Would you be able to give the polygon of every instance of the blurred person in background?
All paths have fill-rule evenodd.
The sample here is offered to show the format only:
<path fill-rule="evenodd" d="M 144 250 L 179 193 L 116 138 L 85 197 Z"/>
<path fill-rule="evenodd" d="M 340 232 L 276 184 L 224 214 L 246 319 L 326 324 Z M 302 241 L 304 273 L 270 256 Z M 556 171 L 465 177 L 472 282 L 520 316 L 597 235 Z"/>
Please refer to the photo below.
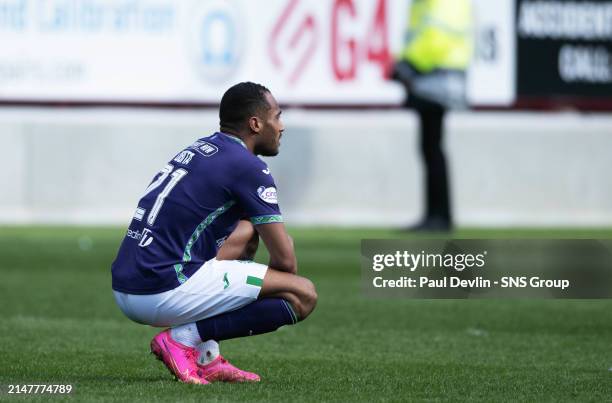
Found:
<path fill-rule="evenodd" d="M 405 106 L 414 109 L 418 114 L 420 126 L 420 146 L 425 170 L 425 213 L 421 221 L 408 229 L 414 231 L 450 231 L 453 225 L 450 202 L 447 166 L 442 147 L 445 114 L 448 109 L 466 107 L 466 73 L 473 50 L 472 25 L 472 6 L 470 0 L 411 0 L 403 49 L 394 65 L 391 78 L 399 82 L 405 87 L 407 96 Z"/>

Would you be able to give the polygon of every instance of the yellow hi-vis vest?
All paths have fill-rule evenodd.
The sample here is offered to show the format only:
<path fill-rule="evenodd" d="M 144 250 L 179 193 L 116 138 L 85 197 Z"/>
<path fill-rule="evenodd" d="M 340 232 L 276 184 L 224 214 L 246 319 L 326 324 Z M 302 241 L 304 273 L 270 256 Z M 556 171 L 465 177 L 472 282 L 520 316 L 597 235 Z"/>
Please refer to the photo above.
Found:
<path fill-rule="evenodd" d="M 412 0 L 406 33 L 405 46 L 399 58 L 408 62 L 421 73 L 426 73 L 436 69 L 466 70 L 469 64 L 473 50 L 472 19 L 472 9 L 470 0 Z"/>

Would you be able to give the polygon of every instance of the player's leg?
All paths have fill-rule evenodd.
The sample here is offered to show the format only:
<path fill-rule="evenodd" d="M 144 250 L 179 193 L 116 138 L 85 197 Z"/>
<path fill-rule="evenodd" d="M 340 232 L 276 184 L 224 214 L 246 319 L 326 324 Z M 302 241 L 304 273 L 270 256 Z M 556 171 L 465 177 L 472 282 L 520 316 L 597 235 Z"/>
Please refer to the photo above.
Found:
<path fill-rule="evenodd" d="M 258 299 L 238 309 L 208 318 L 196 322 L 199 336 L 203 340 L 212 339 L 218 341 L 273 332 L 283 325 L 294 324 L 306 318 L 312 311 L 316 305 L 317 297 L 314 286 L 311 281 L 306 278 L 268 268 L 264 276 Z"/>
<path fill-rule="evenodd" d="M 178 378 L 185 382 L 206 384 L 212 381 L 259 381 L 259 375 L 241 370 L 231 365 L 220 355 L 219 346 L 216 340 L 206 336 L 201 338 L 195 322 L 175 326 L 156 335 L 151 344 L 151 350 Z M 219 250 L 216 259 L 221 260 L 252 260 L 257 250 L 259 238 L 251 222 L 241 220 Z M 181 310 L 185 312 L 190 311 L 194 305 Z M 168 323 L 173 323 L 168 318 L 161 318 L 162 322 L 168 319 Z M 180 316 L 173 318 L 180 322 Z M 197 281 L 198 277 L 191 280 Z M 176 307 L 177 303 L 171 304 Z"/>
<path fill-rule="evenodd" d="M 263 286 L 259 295 L 259 299 L 268 298 L 281 298 L 290 303 L 291 307 L 297 315 L 298 320 L 303 320 L 311 313 L 316 304 L 317 296 L 314 284 L 309 280 L 303 277 L 279 271 L 269 268 L 263 281 Z M 259 239 L 257 232 L 254 227 L 249 221 L 241 220 L 231 235 L 227 238 L 217 254 L 216 260 L 253 260 L 258 247 Z"/>
<path fill-rule="evenodd" d="M 207 271 L 207 281 L 216 273 L 227 275 L 224 279 L 232 286 L 223 292 L 225 303 L 218 307 L 229 311 L 173 328 L 171 334 L 173 339 L 185 345 L 197 347 L 199 351 L 198 364 L 202 368 L 206 381 L 256 381 L 260 378 L 255 374 L 240 370 L 225 361 L 219 354 L 219 341 L 271 332 L 284 325 L 293 324 L 306 318 L 314 308 L 317 296 L 312 282 L 302 277 L 282 272 L 254 263 L 236 262 L 237 258 L 251 260 L 256 251 L 258 238 L 256 231 L 250 222 L 241 221 L 235 230 L 227 239 L 217 255 L 217 259 Z M 236 310 L 237 298 L 228 298 L 233 293 L 241 302 Z"/>
<path fill-rule="evenodd" d="M 316 302 L 316 295 L 311 284 L 300 277 L 268 269 L 264 278 L 263 288 L 270 289 L 270 297 L 257 299 L 241 308 L 211 317 L 175 327 L 156 336 L 162 343 L 156 342 L 157 347 L 165 341 L 175 351 L 172 355 L 193 363 L 195 370 L 187 365 L 182 365 L 190 370 L 190 378 L 194 379 L 193 372 L 198 373 L 202 383 L 218 381 L 232 382 L 259 381 L 259 375 L 238 369 L 225 360 L 220 354 L 218 342 L 233 338 L 249 336 L 272 332 L 285 325 L 294 324 L 303 319 L 311 312 Z M 300 284 L 281 286 L 283 279 L 276 278 L 280 275 L 282 278 L 286 275 L 297 277 Z M 159 356 L 160 348 L 154 348 L 152 343 L 152 350 Z M 163 360 L 173 363 L 177 362 L 176 358 L 172 360 Z M 176 370 L 170 369 L 173 373 L 178 374 Z"/>
<path fill-rule="evenodd" d="M 272 332 L 285 325 L 294 324 L 308 316 L 317 301 L 314 287 L 310 281 L 301 277 L 286 273 L 282 273 L 253 262 L 229 261 L 213 261 L 209 268 L 205 270 L 208 278 L 212 279 L 212 283 L 221 285 L 221 279 L 227 275 L 226 282 L 229 286 L 216 296 L 209 296 L 214 302 L 208 304 L 208 311 L 229 310 L 227 311 L 170 329 L 172 338 L 178 342 L 198 349 L 199 354 L 196 360 L 205 380 L 210 382 L 219 381 L 233 382 L 242 381 L 259 381 L 258 375 L 238 369 L 230 364 L 220 355 L 218 343 L 223 340 Z M 197 289 L 187 290 L 185 299 L 197 294 Z M 197 281 L 193 287 L 200 286 Z M 195 308 L 196 300 L 191 306 Z"/>
<path fill-rule="evenodd" d="M 301 276 L 279 271 L 269 267 L 260 279 L 261 271 L 254 267 L 255 272 L 246 278 L 253 278 L 255 283 L 261 286 L 256 300 L 238 309 L 200 320 L 196 322 L 198 332 L 202 340 L 212 339 L 217 341 L 271 332 L 286 324 L 293 324 L 305 319 L 313 310 L 317 301 L 317 295 L 313 282 Z M 247 221 L 241 221 L 235 230 L 227 239 L 217 255 L 217 260 L 222 260 L 216 266 L 227 264 L 227 272 L 242 270 L 240 266 L 233 270 L 231 262 L 223 263 L 224 259 L 234 260 L 241 256 L 253 256 L 257 248 L 258 235 L 252 224 Z"/>
<path fill-rule="evenodd" d="M 317 296 L 314 284 L 309 280 L 303 277 L 287 273 L 282 272 L 269 268 L 263 281 L 263 286 L 259 295 L 259 299 L 268 298 L 280 298 L 289 303 L 291 308 L 298 320 L 303 320 L 311 313 L 316 304 Z M 259 239 L 257 232 L 254 227 L 249 221 L 241 220 L 231 235 L 227 238 L 217 254 L 217 260 L 253 260 L 258 247 Z"/>
<path fill-rule="evenodd" d="M 178 334 L 173 337 L 182 343 L 196 343 L 200 354 L 197 358 L 197 365 L 201 368 L 204 379 L 209 382 L 220 381 L 232 382 L 253 381 L 259 381 L 259 375 L 238 369 L 229 363 L 220 355 L 218 342 L 233 338 L 250 336 L 272 332 L 285 325 L 294 324 L 306 318 L 312 311 L 316 304 L 317 296 L 313 283 L 302 277 L 268 268 L 263 276 L 255 263 L 241 263 L 233 261 L 217 262 L 228 267 L 235 265 L 234 270 L 251 266 L 255 269 L 253 273 L 253 278 L 259 279 L 263 278 L 262 286 L 259 292 L 258 299 L 238 309 L 224 313 L 171 329 Z M 187 339 L 181 339 L 181 334 L 187 334 Z M 248 289 L 254 285 L 247 285 Z"/>
<path fill-rule="evenodd" d="M 262 288 L 259 295 L 259 299 L 274 298 L 281 298 L 289 302 L 295 313 L 299 321 L 306 319 L 314 309 L 316 305 L 318 297 L 314 284 L 308 279 L 301 276 L 279 271 L 269 268 L 265 275 Z"/>
<path fill-rule="evenodd" d="M 169 297 L 157 305 L 159 314 L 157 316 L 158 323 L 175 326 L 155 336 L 163 343 L 155 342 L 151 349 L 159 356 L 158 351 L 164 349 L 169 339 L 182 350 L 172 354 L 182 360 L 191 362 L 190 374 L 194 372 L 205 382 L 213 382 L 217 381 L 232 382 L 259 381 L 259 375 L 241 370 L 227 362 L 220 353 L 219 342 L 226 339 L 260 333 L 259 331 L 247 329 L 249 319 L 257 319 L 269 323 L 271 319 L 262 315 L 277 315 L 275 321 L 283 320 L 283 324 L 291 320 L 290 309 L 283 305 L 282 319 L 278 319 L 279 311 L 275 306 L 278 302 L 271 300 L 252 306 L 256 302 L 268 267 L 253 262 L 232 260 L 228 261 L 219 261 L 215 259 L 208 262 L 185 283 L 173 291 Z M 164 360 L 172 365 L 176 360 Z"/>

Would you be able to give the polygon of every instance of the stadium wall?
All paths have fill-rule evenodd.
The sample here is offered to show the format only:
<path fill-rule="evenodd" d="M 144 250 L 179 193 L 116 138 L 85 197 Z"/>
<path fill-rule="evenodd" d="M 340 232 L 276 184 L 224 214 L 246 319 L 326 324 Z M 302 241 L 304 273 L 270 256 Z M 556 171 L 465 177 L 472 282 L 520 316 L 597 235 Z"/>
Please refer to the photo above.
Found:
<path fill-rule="evenodd" d="M 182 147 L 210 133 L 218 126 L 216 111 L 180 111 L 97 109 L 15 109 L 0 110 L 0 155 L 3 165 L 0 175 L 0 224 L 127 224 L 142 192 L 155 173 Z M 609 178 L 612 167 L 612 116 L 603 114 L 466 112 L 451 114 L 447 121 L 448 135 L 445 141 L 451 171 L 453 204 L 457 223 L 464 226 L 608 226 L 612 224 L 612 189 Z M 287 127 L 279 156 L 268 161 L 279 188 L 279 197 L 287 222 L 298 225 L 389 226 L 408 225 L 419 217 L 422 207 L 422 172 L 418 157 L 417 121 L 412 114 L 401 111 L 332 111 L 288 110 L 283 116 Z"/>

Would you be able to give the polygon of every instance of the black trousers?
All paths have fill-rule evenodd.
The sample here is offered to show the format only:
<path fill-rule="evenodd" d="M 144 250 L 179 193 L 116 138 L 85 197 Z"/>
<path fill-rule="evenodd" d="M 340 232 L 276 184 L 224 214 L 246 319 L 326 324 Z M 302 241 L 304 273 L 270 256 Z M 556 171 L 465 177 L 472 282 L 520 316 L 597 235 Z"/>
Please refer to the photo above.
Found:
<path fill-rule="evenodd" d="M 446 160 L 442 147 L 444 127 L 443 123 L 446 110 L 444 106 L 430 99 L 422 97 L 411 86 L 414 80 L 418 79 L 419 74 L 409 62 L 399 61 L 395 64 L 391 78 L 401 83 L 406 89 L 407 97 L 404 105 L 416 111 L 419 117 L 420 129 L 420 146 L 422 159 L 424 164 L 425 181 L 425 214 L 423 221 L 435 220 L 452 224 L 450 208 L 449 183 Z"/>
<path fill-rule="evenodd" d="M 425 184 L 425 215 L 424 220 L 436 219 L 451 223 L 449 184 L 446 159 L 442 148 L 444 124 L 445 108 L 435 104 L 413 101 L 408 104 L 416 110 L 419 117 L 420 129 L 420 147 L 422 159 L 424 164 Z"/>

